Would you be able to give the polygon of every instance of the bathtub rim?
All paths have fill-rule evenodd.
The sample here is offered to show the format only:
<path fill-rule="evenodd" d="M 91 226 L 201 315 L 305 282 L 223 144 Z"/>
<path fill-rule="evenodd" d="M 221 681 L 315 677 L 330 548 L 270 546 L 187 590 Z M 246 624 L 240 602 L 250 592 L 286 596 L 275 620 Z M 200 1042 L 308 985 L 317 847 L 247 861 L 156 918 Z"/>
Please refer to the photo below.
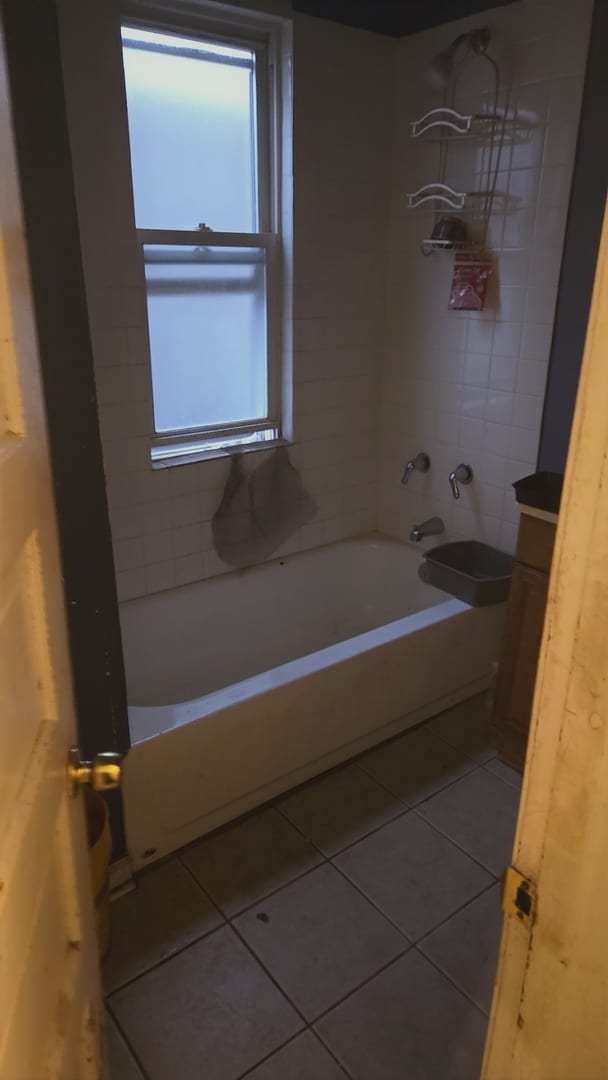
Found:
<path fill-rule="evenodd" d="M 184 701 L 162 705 L 128 705 L 131 741 L 134 747 L 194 721 L 199 721 L 225 708 L 243 703 L 269 691 L 280 688 L 402 638 L 470 610 L 470 605 L 451 597 L 431 606 L 307 654 L 224 687 Z M 144 726 L 150 729 L 142 734 Z"/>

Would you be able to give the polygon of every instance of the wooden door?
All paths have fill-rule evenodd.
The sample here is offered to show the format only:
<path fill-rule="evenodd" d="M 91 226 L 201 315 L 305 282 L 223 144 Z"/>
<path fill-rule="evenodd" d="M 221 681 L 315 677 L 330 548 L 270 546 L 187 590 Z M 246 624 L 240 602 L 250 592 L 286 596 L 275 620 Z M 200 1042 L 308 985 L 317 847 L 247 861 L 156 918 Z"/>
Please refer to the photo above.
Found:
<path fill-rule="evenodd" d="M 608 754 L 608 348 L 608 221 L 605 217 L 549 588 L 523 788 L 512 860 L 515 868 L 531 882 L 537 893 L 530 918 L 506 917 L 483 1070 L 483 1080 L 605 1080 L 608 1075 Z"/>
<path fill-rule="evenodd" d="M 89 882 L 82 798 L 70 798 L 66 781 L 67 753 L 76 736 L 63 598 L 36 337 L 17 176 L 3 34 L 0 23 L 0 681 L 2 708 L 0 723 L 0 1077 L 4 1080 L 86 1080 L 104 1075 L 101 1057 L 102 1008 Z"/>

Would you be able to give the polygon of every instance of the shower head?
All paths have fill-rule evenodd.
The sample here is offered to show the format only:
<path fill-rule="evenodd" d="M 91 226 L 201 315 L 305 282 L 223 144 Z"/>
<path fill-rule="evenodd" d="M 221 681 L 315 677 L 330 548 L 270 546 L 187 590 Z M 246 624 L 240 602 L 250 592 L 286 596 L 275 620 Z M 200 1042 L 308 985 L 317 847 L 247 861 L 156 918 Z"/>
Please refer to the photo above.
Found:
<path fill-rule="evenodd" d="M 436 89 L 444 89 L 448 84 L 453 73 L 456 53 L 461 46 L 465 45 L 476 54 L 485 53 L 490 43 L 490 31 L 486 28 L 481 28 L 460 35 L 443 51 L 435 55 L 425 72 L 426 81 Z"/>

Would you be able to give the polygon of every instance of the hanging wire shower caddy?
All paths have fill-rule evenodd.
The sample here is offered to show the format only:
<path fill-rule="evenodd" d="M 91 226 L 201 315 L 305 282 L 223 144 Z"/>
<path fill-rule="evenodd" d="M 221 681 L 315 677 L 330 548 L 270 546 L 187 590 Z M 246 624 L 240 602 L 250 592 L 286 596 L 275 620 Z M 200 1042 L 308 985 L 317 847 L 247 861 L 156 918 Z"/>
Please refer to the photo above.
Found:
<path fill-rule="evenodd" d="M 486 53 L 491 39 L 487 30 L 478 30 L 462 36 L 432 62 L 443 68 L 444 101 L 442 105 L 432 109 L 410 124 L 410 138 L 422 141 L 437 143 L 439 147 L 438 178 L 407 194 L 407 205 L 410 210 L 425 209 L 447 210 L 476 215 L 480 223 L 478 239 L 448 239 L 431 236 L 421 242 L 422 254 L 445 250 L 473 253 L 483 251 L 485 247 L 490 217 L 495 199 L 500 159 L 505 140 L 507 107 L 500 116 L 498 108 L 499 72 L 496 62 Z M 457 48 L 463 41 L 467 43 L 475 56 L 486 60 L 493 72 L 492 105 L 488 112 L 464 113 L 455 108 L 456 92 L 462 69 L 452 78 L 453 57 Z M 449 147 L 465 140 L 475 141 L 481 148 L 485 163 L 480 173 L 480 183 L 478 189 L 465 191 L 457 190 L 448 183 L 449 171 Z"/>

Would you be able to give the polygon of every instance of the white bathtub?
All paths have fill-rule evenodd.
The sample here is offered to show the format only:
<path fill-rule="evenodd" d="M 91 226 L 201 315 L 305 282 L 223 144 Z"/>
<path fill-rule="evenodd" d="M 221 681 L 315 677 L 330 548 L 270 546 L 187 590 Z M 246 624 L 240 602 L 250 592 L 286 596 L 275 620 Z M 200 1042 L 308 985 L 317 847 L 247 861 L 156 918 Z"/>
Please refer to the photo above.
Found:
<path fill-rule="evenodd" d="M 127 678 L 132 748 L 125 765 L 125 794 L 129 847 L 136 867 L 160 857 L 256 805 L 483 688 L 488 682 L 491 662 L 498 657 L 505 605 L 476 610 L 419 581 L 417 571 L 422 557 L 413 547 L 377 535 L 345 541 L 120 605 Z"/>

